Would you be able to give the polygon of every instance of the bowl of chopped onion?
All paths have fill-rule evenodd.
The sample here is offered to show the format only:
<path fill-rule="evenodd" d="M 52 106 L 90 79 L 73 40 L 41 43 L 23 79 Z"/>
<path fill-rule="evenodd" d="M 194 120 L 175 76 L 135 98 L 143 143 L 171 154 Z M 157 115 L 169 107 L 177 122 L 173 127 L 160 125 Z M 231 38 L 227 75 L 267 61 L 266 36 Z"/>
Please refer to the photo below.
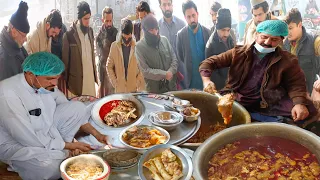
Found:
<path fill-rule="evenodd" d="M 100 157 L 95 155 L 89 154 L 84 154 L 75 157 L 69 158 L 63 161 L 60 166 L 60 170 L 62 179 L 67 180 L 81 180 L 85 179 L 100 180 L 107 180 L 109 179 L 110 171 L 110 167 L 107 162 L 106 162 Z"/>

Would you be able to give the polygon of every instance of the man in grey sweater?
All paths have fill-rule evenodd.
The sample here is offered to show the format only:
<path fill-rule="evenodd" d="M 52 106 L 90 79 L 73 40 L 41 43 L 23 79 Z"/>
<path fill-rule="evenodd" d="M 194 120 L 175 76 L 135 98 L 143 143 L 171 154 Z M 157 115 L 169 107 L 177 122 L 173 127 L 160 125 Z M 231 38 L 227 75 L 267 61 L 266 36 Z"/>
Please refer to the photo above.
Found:
<path fill-rule="evenodd" d="M 145 79 L 146 84 L 146 88 L 148 92 L 157 93 L 164 93 L 169 91 L 173 91 L 177 89 L 176 84 L 176 76 L 178 64 L 177 59 L 173 50 L 167 38 L 159 35 L 159 27 L 158 23 L 156 19 L 153 15 L 149 14 L 142 21 L 142 28 L 144 32 L 144 38 L 137 43 L 136 48 L 136 56 L 142 73 Z"/>

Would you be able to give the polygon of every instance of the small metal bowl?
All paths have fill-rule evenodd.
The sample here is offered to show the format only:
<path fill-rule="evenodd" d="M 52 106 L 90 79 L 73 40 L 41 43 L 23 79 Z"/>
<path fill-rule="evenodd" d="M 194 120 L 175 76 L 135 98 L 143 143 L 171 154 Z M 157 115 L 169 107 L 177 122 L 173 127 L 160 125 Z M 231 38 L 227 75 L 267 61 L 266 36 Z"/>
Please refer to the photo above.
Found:
<path fill-rule="evenodd" d="M 164 150 L 169 149 L 180 159 L 182 166 L 182 172 L 184 176 L 179 179 L 180 180 L 190 180 L 191 177 L 193 172 L 193 166 L 192 161 L 189 155 L 182 149 L 178 147 L 173 145 L 164 144 L 162 145 L 158 145 L 150 149 L 142 155 L 142 156 L 139 161 L 138 166 L 138 173 L 141 180 L 152 180 L 152 174 L 147 168 L 143 167 L 143 164 L 147 161 L 151 159 L 160 155 Z"/>
<path fill-rule="evenodd" d="M 130 148 L 138 150 L 147 150 L 155 146 L 157 145 L 149 146 L 151 147 L 141 148 L 135 147 L 128 144 L 124 141 L 122 137 L 125 132 L 129 129 L 133 127 L 134 126 L 131 126 L 127 128 L 122 131 L 119 135 L 119 139 L 121 143 Z M 151 129 L 156 129 L 160 131 L 161 133 L 162 134 L 167 137 L 166 141 L 162 144 L 165 144 L 169 142 L 170 138 L 170 134 L 164 129 L 160 127 L 155 126 L 143 125 L 137 125 L 137 127 L 147 127 Z"/>
<path fill-rule="evenodd" d="M 183 108 L 188 107 L 191 105 L 190 101 L 186 100 L 183 100 L 176 98 L 172 101 L 172 107 L 178 109 L 176 110 L 181 111 Z"/>
<path fill-rule="evenodd" d="M 200 112 L 201 113 L 199 109 L 195 108 L 199 111 L 198 112 L 196 115 L 192 116 L 186 116 L 182 111 L 184 110 L 180 111 L 180 113 L 183 117 L 186 122 L 192 122 L 197 121 L 200 116 Z"/>
<path fill-rule="evenodd" d="M 170 111 L 159 111 L 155 113 L 150 113 L 148 116 L 148 118 L 149 122 L 156 126 L 160 127 L 168 131 L 171 131 L 177 128 L 183 121 L 183 116 L 180 114 L 176 112 Z M 176 122 L 171 124 L 169 123 L 162 123 L 157 120 L 155 116 L 160 113 L 163 113 L 161 112 L 166 112 L 170 113 L 171 119 L 177 120 L 176 121 Z"/>

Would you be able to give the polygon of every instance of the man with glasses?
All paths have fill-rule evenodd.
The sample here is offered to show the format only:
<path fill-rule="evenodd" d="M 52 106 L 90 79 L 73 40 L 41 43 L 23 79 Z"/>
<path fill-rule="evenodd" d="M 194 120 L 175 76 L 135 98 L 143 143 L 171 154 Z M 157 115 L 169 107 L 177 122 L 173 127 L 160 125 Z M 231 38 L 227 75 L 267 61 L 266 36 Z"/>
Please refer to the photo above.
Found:
<path fill-rule="evenodd" d="M 11 17 L 8 26 L 5 26 L 1 32 L 0 37 L 0 81 L 20 73 L 22 73 L 21 65 L 26 57 L 28 56 L 27 52 L 23 46 L 23 44 L 26 40 L 26 36 L 30 29 L 29 23 L 27 17 L 28 6 L 26 2 L 21 1 L 18 9 Z"/>
<path fill-rule="evenodd" d="M 28 54 L 32 54 L 36 52 L 44 51 L 47 52 L 51 52 L 51 44 L 52 38 L 58 36 L 62 27 L 62 18 L 59 10 L 53 9 L 50 13 L 43 21 L 38 22 L 36 29 L 31 32 L 27 37 L 27 41 L 25 47 L 28 53 Z"/>

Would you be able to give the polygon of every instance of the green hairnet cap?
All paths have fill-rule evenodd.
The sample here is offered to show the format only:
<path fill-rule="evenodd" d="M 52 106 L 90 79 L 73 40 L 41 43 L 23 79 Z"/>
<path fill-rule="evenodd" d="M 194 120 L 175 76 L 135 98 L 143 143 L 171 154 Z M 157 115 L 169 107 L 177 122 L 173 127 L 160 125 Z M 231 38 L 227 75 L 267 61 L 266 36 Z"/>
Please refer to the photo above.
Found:
<path fill-rule="evenodd" d="M 59 75 L 63 72 L 65 68 L 64 64 L 56 55 L 46 52 L 37 52 L 27 57 L 23 63 L 22 66 L 24 72 L 31 72 L 35 75 L 40 76 L 55 76 Z"/>
<path fill-rule="evenodd" d="M 273 36 L 282 36 L 284 37 L 288 35 L 288 25 L 284 22 L 280 20 L 267 20 L 258 24 L 256 31 L 259 33 L 264 33 Z"/>

